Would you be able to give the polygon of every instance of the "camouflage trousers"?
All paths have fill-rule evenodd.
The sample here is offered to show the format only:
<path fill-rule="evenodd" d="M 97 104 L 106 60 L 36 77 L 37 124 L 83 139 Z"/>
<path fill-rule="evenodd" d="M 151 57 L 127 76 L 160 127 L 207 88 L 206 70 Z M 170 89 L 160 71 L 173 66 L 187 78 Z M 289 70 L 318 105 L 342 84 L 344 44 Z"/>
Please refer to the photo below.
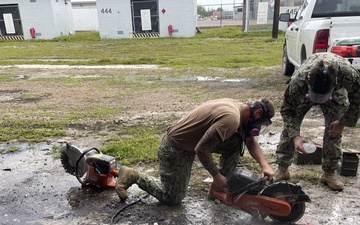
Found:
<path fill-rule="evenodd" d="M 334 138 L 330 138 L 329 133 L 329 127 L 332 122 L 340 119 L 343 115 L 347 108 L 346 106 L 342 105 L 333 102 L 328 105 L 319 105 L 322 112 L 324 116 L 325 124 L 325 130 L 323 136 L 322 164 L 323 171 L 332 171 L 336 170 L 339 166 L 339 162 L 342 156 L 341 145 L 341 140 L 342 136 Z M 294 143 L 289 137 L 288 133 L 286 129 L 284 129 L 280 137 L 280 141 L 276 151 L 277 163 L 289 166 L 293 162 L 293 158 L 295 150 Z M 299 109 L 296 113 L 296 124 L 292 124 L 295 126 L 299 126 L 300 127 L 305 115 L 308 111 L 313 105 L 307 103 L 303 103 L 297 108 Z"/>
<path fill-rule="evenodd" d="M 156 198 L 161 202 L 167 204 L 179 204 L 186 196 L 191 173 L 192 165 L 195 158 L 195 152 L 179 149 L 175 146 L 169 143 L 164 136 L 161 141 L 158 151 L 159 167 L 159 179 L 145 174 L 141 174 L 137 184 L 140 188 Z M 240 157 L 240 151 L 242 148 L 241 138 L 235 135 L 218 146 L 218 148 L 213 152 L 221 154 L 220 161 L 218 166 L 221 173 L 225 176 L 229 176 L 236 167 Z"/>

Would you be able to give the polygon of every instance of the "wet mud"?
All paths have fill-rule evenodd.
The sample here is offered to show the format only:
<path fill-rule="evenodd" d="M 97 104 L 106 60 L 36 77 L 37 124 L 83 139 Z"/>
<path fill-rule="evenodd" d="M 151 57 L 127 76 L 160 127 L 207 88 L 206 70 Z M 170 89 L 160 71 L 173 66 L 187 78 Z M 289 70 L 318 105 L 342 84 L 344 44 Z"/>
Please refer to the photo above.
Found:
<path fill-rule="evenodd" d="M 243 224 L 248 225 L 281 224 L 273 221 L 268 217 L 263 219 L 258 216 L 253 216 L 248 213 L 208 197 L 207 189 L 193 189 L 189 187 L 188 194 L 181 205 L 175 206 L 170 206 L 159 203 L 155 198 L 149 196 L 135 185 L 129 188 L 130 198 L 125 202 L 120 201 L 112 188 L 106 189 L 81 185 L 75 177 L 65 172 L 59 159 L 54 159 L 51 148 L 60 143 L 41 143 L 34 145 L 29 145 L 25 143 L 15 142 L 10 145 L 17 146 L 20 150 L 15 153 L 8 152 L 1 155 L 0 166 L 1 171 L 0 180 L 0 202 L 2 206 L 0 210 L 1 224 Z M 315 184 L 299 183 L 310 197 L 312 202 L 306 204 L 306 210 L 303 218 L 294 224 L 307 224 L 311 225 L 322 224 L 356 224 L 360 218 L 359 184 L 358 177 L 346 177 L 346 189 L 342 192 L 334 192 L 324 185 L 320 183 Z M 267 139 L 271 137 L 279 137 L 277 133 L 261 135 L 259 142 L 269 150 L 273 144 Z M 296 166 L 292 165 L 291 171 L 308 170 L 316 171 L 321 174 L 320 165 Z M 202 181 L 209 184 L 209 178 Z M 9 148 L 10 144 L 6 144 L 8 145 L 1 148 Z"/>

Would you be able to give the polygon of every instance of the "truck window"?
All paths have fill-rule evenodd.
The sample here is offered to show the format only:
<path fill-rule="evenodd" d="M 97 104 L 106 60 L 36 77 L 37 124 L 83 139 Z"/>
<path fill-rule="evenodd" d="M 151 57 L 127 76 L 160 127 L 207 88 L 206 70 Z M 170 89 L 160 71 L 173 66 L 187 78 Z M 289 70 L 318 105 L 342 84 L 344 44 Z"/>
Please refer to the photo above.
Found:
<path fill-rule="evenodd" d="M 326 2 L 323 0 L 318 0 L 315 5 L 315 7 L 313 13 L 315 14 L 331 12 L 336 11 L 338 7 L 339 1 L 335 0 L 326 1 Z"/>
<path fill-rule="evenodd" d="M 312 18 L 325 17 L 334 17 L 353 16 L 360 16 L 360 1 L 358 0 L 317 0 L 314 9 L 312 16 Z"/>

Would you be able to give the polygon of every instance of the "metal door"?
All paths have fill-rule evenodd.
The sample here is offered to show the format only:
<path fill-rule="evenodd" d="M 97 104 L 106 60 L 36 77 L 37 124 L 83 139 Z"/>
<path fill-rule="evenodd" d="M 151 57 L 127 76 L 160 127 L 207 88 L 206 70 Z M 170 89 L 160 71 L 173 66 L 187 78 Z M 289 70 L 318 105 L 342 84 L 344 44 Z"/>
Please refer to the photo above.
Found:
<path fill-rule="evenodd" d="M 159 32 L 159 22 L 158 1 L 156 0 L 132 0 L 131 3 L 132 16 L 133 32 L 135 34 L 158 34 Z"/>
<path fill-rule="evenodd" d="M 23 30 L 19 11 L 18 4 L 0 4 L 0 36 L 6 36 L 23 35 Z"/>

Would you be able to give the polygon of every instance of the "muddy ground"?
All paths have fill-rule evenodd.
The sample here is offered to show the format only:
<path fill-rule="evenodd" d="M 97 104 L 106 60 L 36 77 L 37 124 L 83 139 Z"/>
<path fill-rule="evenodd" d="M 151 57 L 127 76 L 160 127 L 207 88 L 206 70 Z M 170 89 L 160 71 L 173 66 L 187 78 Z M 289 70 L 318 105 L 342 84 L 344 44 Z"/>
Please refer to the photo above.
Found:
<path fill-rule="evenodd" d="M 112 132 L 113 126 L 127 126 L 133 124 L 151 124 L 172 116 L 180 116 L 201 102 L 218 97 L 238 98 L 245 101 L 268 97 L 276 104 L 280 104 L 287 77 L 280 75 L 280 67 L 260 68 L 268 74 L 255 79 L 248 76 L 254 69 L 231 70 L 217 69 L 202 72 L 186 71 L 177 72 L 167 69 L 150 66 L 145 68 L 135 67 L 63 67 L 22 66 L 18 67 L 1 67 L 0 75 L 10 77 L 0 87 L 0 113 L 4 116 L 37 118 L 46 109 L 51 109 L 60 116 L 65 108 L 122 106 L 123 111 L 105 121 L 97 119 L 80 119 L 69 128 L 65 137 L 54 138 L 35 144 L 24 143 L 13 140 L 0 144 L 0 224 L 232 224 L 277 224 L 268 218 L 260 219 L 240 210 L 207 198 L 207 189 L 210 177 L 197 161 L 194 166 L 191 183 L 188 194 L 180 206 L 168 206 L 158 203 L 156 199 L 147 196 L 134 184 L 129 191 L 131 195 L 127 202 L 120 202 L 113 189 L 105 189 L 82 187 L 75 177 L 64 172 L 59 159 L 54 159 L 53 151 L 70 142 L 80 148 L 100 147 L 117 134 Z M 313 201 L 306 204 L 305 216 L 295 224 L 324 225 L 357 224 L 360 219 L 360 182 L 357 176 L 342 176 L 346 185 L 344 192 L 335 192 L 319 182 L 321 171 L 321 165 L 291 165 L 292 182 L 300 184 Z M 265 154 L 270 162 L 274 162 L 274 154 L 282 126 L 281 118 L 277 112 L 272 125 L 258 138 Z M 320 143 L 323 130 L 323 120 L 319 109 L 314 108 L 307 115 L 302 127 L 302 135 Z M 360 149 L 359 145 L 360 129 L 346 128 L 344 132 L 343 144 L 344 148 Z M 132 165 L 143 172 L 154 172 L 157 165 Z M 266 83 L 274 83 L 274 90 L 260 88 Z M 144 84 L 155 84 L 151 89 L 133 88 Z M 101 76 L 114 81 L 109 83 L 96 78 Z M 25 100 L 21 97 L 25 93 L 29 96 L 38 97 Z M 126 82 L 116 82 L 120 73 Z M 237 74 L 229 79 L 225 76 L 229 74 Z M 10 151 L 15 147 L 20 150 L 15 153 Z M 75 84 L 67 80 L 77 80 Z M 211 72 L 212 78 L 208 77 Z M 248 153 L 244 156 L 249 158 Z"/>

